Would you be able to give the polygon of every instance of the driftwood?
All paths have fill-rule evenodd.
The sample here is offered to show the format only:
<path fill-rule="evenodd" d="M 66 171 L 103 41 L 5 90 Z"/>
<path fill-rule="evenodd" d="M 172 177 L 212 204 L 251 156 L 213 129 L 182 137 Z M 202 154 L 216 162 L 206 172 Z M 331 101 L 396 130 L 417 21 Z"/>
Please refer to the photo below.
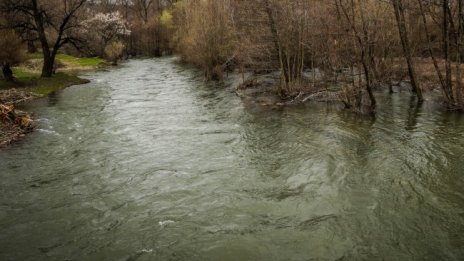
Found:
<path fill-rule="evenodd" d="M 8 105 L 0 104 L 0 147 L 2 147 L 12 143 L 13 142 L 18 140 L 22 137 L 27 133 L 33 130 L 34 126 L 33 122 L 31 118 L 27 113 L 15 110 L 14 105 Z"/>
<path fill-rule="evenodd" d="M 0 104 L 0 121 L 4 124 L 13 124 L 24 130 L 31 130 L 33 127 L 33 122 L 29 114 L 25 113 L 26 112 L 17 111 L 15 110 L 14 105 L 6 105 Z"/>
<path fill-rule="evenodd" d="M 252 88 L 258 86 L 258 82 L 257 79 L 256 79 L 252 78 L 254 79 L 249 79 L 245 81 L 236 88 L 238 90 L 244 90 L 250 88 Z"/>
<path fill-rule="evenodd" d="M 300 92 L 290 101 L 286 103 L 288 104 L 305 103 L 310 101 L 321 102 L 340 102 L 341 98 L 340 97 L 341 93 L 339 92 L 334 91 L 334 92 L 324 90 L 318 92 L 312 93 Z"/>

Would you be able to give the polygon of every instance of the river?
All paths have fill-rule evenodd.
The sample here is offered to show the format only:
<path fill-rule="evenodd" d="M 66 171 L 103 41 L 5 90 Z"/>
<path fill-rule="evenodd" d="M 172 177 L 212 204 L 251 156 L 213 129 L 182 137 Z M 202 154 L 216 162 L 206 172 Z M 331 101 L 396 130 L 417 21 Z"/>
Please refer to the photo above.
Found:
<path fill-rule="evenodd" d="M 239 260 L 464 260 L 464 116 L 444 112 L 429 102 L 417 108 L 407 93 L 388 95 L 379 94 L 379 106 L 376 118 L 359 116 L 327 104 L 312 104 L 273 109 L 243 104 L 233 91 L 200 81 L 194 69 L 179 65 L 171 58 L 130 61 L 117 68 L 84 74 L 90 84 L 70 87 L 49 97 L 27 103 L 22 109 L 35 112 L 39 129 L 20 142 L 0 151 L 0 260 Z"/>

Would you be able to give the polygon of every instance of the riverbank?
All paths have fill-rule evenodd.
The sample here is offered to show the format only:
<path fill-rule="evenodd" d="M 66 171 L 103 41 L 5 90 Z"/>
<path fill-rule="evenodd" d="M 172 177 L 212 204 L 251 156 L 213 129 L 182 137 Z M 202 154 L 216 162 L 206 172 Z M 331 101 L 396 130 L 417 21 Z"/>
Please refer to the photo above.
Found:
<path fill-rule="evenodd" d="M 342 102 L 342 90 L 341 85 L 334 85 L 324 84 L 319 81 L 318 83 L 314 83 L 311 77 L 311 73 L 307 72 L 305 77 L 302 78 L 298 85 L 291 88 L 283 94 L 281 94 L 278 86 L 280 85 L 280 77 L 279 72 L 271 72 L 273 73 L 261 74 L 256 74 L 248 73 L 239 79 L 232 80 L 228 85 L 232 87 L 237 95 L 244 101 L 258 104 L 264 106 L 268 106 L 272 107 L 299 104 L 311 101 L 322 102 Z"/>
<path fill-rule="evenodd" d="M 335 75 L 326 75 L 323 71 L 316 68 L 315 70 L 305 70 L 302 74 L 301 78 L 295 83 L 290 84 L 283 92 L 279 87 L 282 79 L 279 71 L 260 73 L 249 71 L 242 73 L 237 70 L 227 75 L 224 81 L 225 85 L 233 90 L 242 100 L 246 102 L 274 108 L 282 106 L 301 104 L 309 102 L 314 102 L 335 103 L 350 109 L 355 112 L 360 113 L 364 113 L 364 107 L 367 113 L 373 112 L 368 108 L 369 102 L 369 98 L 364 86 L 364 82 L 358 78 L 353 81 L 352 72 L 347 69 L 339 72 Z M 373 83 L 371 87 L 374 93 L 379 93 L 410 92 L 414 96 L 410 82 L 406 73 L 407 69 L 401 63 L 397 63 L 394 67 L 395 74 L 392 74 L 390 78 L 382 81 Z M 431 60 L 424 58 L 418 59 L 417 74 L 420 81 L 420 85 L 425 95 L 433 93 L 441 93 L 440 83 Z M 352 106 L 357 98 L 356 96 L 359 91 L 362 93 L 361 98 L 361 107 Z M 438 101 L 446 108 L 446 102 L 443 97 L 439 98 L 435 96 L 434 101 Z M 444 67 L 444 61 L 440 60 L 437 66 Z"/>
<path fill-rule="evenodd" d="M 18 140 L 26 134 L 34 129 L 34 124 L 30 114 L 15 109 L 15 105 L 6 105 L 0 104 L 0 123 L 1 121 L 0 130 L 0 147 L 2 147 L 12 143 Z"/>
<path fill-rule="evenodd" d="M 62 54 L 57 55 L 57 72 L 51 78 L 40 78 L 40 69 L 43 61 L 40 53 L 28 54 L 26 61 L 13 69 L 15 81 L 6 81 L 0 78 L 0 105 L 2 109 L 0 116 L 0 147 L 3 147 L 16 141 L 33 130 L 34 126 L 32 118 L 30 114 L 16 110 L 15 107 L 19 104 L 37 98 L 44 97 L 54 92 L 61 90 L 70 86 L 88 83 L 89 81 L 78 76 L 78 73 L 85 71 L 97 70 L 105 65 L 106 61 L 100 58 L 80 58 Z M 25 118 L 29 123 L 26 125 L 22 124 Z"/>

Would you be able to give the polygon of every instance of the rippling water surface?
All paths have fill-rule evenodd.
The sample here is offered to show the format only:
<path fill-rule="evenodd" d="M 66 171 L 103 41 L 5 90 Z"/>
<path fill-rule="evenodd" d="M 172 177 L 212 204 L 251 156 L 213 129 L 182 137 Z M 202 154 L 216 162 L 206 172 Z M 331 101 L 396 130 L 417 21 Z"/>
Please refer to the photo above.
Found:
<path fill-rule="evenodd" d="M 309 260 L 464 260 L 464 117 L 440 111 L 428 104 L 421 108 L 413 107 L 407 94 L 380 97 L 380 107 L 376 118 L 362 117 L 324 105 L 297 106 L 274 110 L 245 105 L 231 92 L 197 80 L 193 70 L 175 64 L 172 58 L 154 60 L 135 60 L 106 72 L 98 72 L 85 75 L 92 83 L 72 87 L 47 98 L 29 103 L 24 109 L 36 112 L 40 125 L 38 130 L 21 142 L 0 152 L 0 260 Z"/>

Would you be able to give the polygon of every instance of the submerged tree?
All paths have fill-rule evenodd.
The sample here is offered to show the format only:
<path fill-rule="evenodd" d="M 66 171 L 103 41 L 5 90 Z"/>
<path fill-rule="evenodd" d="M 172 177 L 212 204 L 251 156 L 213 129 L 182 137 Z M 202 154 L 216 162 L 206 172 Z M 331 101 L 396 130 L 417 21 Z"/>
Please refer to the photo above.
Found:
<path fill-rule="evenodd" d="M 359 81 L 364 81 L 365 90 L 367 91 L 370 102 L 371 109 L 376 108 L 376 100 L 373 91 L 373 75 L 374 75 L 372 63 L 375 58 L 373 55 L 373 42 L 374 40 L 372 36 L 374 31 L 369 26 L 373 24 L 369 20 L 367 15 L 368 9 L 367 3 L 362 0 L 350 0 L 352 1 L 337 0 L 336 3 L 337 10 L 340 16 L 340 20 L 347 24 L 347 30 L 351 31 L 353 42 L 353 51 L 358 53 L 358 64 L 357 68 L 362 68 L 363 74 Z M 357 92 L 356 97 L 357 102 L 356 107 L 360 108 L 362 96 L 362 92 Z"/>
<path fill-rule="evenodd" d="M 421 87 L 417 78 L 417 74 L 413 62 L 412 51 L 410 46 L 410 42 L 409 35 L 407 28 L 406 23 L 405 13 L 403 5 L 403 0 L 392 0 L 393 5 L 397 24 L 400 37 L 402 45 L 405 58 L 407 62 L 408 70 L 412 87 L 418 98 L 419 102 L 421 102 L 424 100 Z"/>
<path fill-rule="evenodd" d="M 446 102 L 448 108 L 454 110 L 464 110 L 462 68 L 462 60 L 464 56 L 463 44 L 464 30 L 464 5 L 463 0 L 452 1 L 446 0 L 439 2 L 425 2 L 418 0 L 416 1 L 419 11 L 426 40 L 427 51 L 432 60 L 435 71 L 438 78 L 438 82 L 443 92 Z"/>

